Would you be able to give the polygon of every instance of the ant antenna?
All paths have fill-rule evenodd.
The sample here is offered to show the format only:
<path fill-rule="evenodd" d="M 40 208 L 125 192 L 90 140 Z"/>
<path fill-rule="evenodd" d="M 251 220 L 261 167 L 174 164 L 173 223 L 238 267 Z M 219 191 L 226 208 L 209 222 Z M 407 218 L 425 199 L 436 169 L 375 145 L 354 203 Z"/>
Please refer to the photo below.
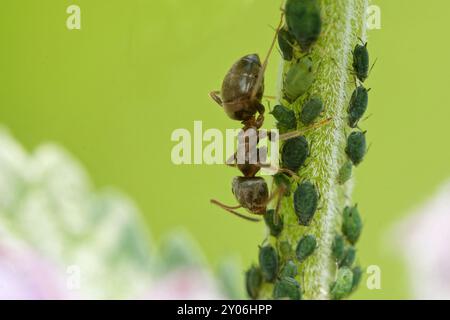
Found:
<path fill-rule="evenodd" d="M 332 118 L 329 118 L 322 121 L 312 125 L 302 130 L 295 131 L 286 133 L 279 136 L 279 140 L 282 141 L 290 139 L 301 136 L 308 131 L 318 128 L 327 124 L 331 122 Z"/>
<path fill-rule="evenodd" d="M 268 60 L 271 53 L 275 45 L 277 39 L 278 33 L 281 28 L 283 23 L 284 13 L 282 11 L 279 24 L 277 28 L 270 47 L 268 52 L 263 63 L 258 75 L 257 80 L 252 92 L 250 100 L 251 99 L 252 100 L 255 98 L 260 86 L 261 86 L 263 80 L 263 76 L 268 63 Z"/>

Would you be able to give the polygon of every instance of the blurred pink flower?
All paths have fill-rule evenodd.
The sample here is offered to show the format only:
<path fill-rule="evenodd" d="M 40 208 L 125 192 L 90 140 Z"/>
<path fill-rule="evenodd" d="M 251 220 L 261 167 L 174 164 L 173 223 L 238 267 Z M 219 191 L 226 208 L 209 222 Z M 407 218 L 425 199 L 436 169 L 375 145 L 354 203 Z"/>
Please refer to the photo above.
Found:
<path fill-rule="evenodd" d="M 226 299 L 219 291 L 211 276 L 208 275 L 205 271 L 201 271 L 193 268 L 182 268 L 163 276 L 162 278 L 152 283 L 150 290 L 144 295 L 143 299 L 154 300 L 181 300 L 185 299 L 190 300 L 211 300 Z"/>
<path fill-rule="evenodd" d="M 11 299 L 65 299 L 69 298 L 68 291 L 65 287 L 64 279 L 62 275 L 57 272 L 57 267 L 22 245 L 5 239 L 4 234 L 0 233 L 1 237 L 0 248 L 0 300 Z"/>
<path fill-rule="evenodd" d="M 418 299 L 450 299 L 450 184 L 447 184 L 429 201 L 421 208 L 399 226 L 396 231 L 399 236 L 400 249 L 406 260 L 409 271 L 414 297 Z"/>
<path fill-rule="evenodd" d="M 229 285 L 223 291 L 233 288 L 229 278 L 215 282 L 208 271 L 200 249 L 190 237 L 179 230 L 166 239 L 158 256 L 150 243 L 146 227 L 141 220 L 141 215 L 132 201 L 122 194 L 111 189 L 100 191 L 94 189 L 83 167 L 60 146 L 50 144 L 42 145 L 29 154 L 7 131 L 0 129 L 0 299 L 122 299 L 146 297 L 152 299 L 222 299 L 217 283 Z M 235 275 L 229 267 L 225 274 L 231 278 Z"/>

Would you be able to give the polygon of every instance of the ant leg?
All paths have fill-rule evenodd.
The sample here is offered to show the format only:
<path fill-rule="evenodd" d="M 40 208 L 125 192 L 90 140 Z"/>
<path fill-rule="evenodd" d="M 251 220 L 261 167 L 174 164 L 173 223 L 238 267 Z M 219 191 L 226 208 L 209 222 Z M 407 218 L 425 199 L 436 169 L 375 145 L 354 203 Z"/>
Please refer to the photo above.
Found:
<path fill-rule="evenodd" d="M 233 206 L 228 206 L 214 199 L 211 199 L 210 202 L 219 206 L 225 209 L 238 209 L 242 207 L 241 205 Z"/>
<path fill-rule="evenodd" d="M 300 178 L 295 172 L 289 169 L 285 168 L 279 168 L 277 173 L 285 173 L 287 174 L 296 180 L 299 180 Z"/>
<path fill-rule="evenodd" d="M 269 197 L 266 202 L 266 205 L 272 201 L 283 189 L 284 191 L 284 187 L 280 187 L 275 190 L 277 191 L 272 192 L 272 193 Z"/>
<path fill-rule="evenodd" d="M 256 128 L 257 130 L 261 128 L 264 122 L 264 116 L 263 114 L 259 114 L 255 122 Z"/>
<path fill-rule="evenodd" d="M 277 187 L 279 188 L 278 197 L 275 209 L 275 213 L 273 217 L 273 219 L 274 225 L 278 225 L 279 219 L 279 210 L 281 206 L 281 201 L 286 191 L 284 186 L 282 187 Z"/>
<path fill-rule="evenodd" d="M 264 122 L 264 118 L 265 108 L 263 104 L 261 103 L 257 103 L 256 106 L 257 110 L 259 114 L 255 121 L 254 122 L 254 126 L 255 126 L 257 130 L 261 128 Z"/>
<path fill-rule="evenodd" d="M 235 163 L 227 163 L 226 165 L 230 167 L 235 168 L 237 167 L 237 164 Z"/>
<path fill-rule="evenodd" d="M 258 113 L 262 115 L 263 114 L 265 113 L 265 108 L 263 104 L 261 103 L 259 103 L 256 105 Z"/>
<path fill-rule="evenodd" d="M 235 215 L 241 218 L 248 220 L 248 221 L 257 222 L 262 221 L 259 219 L 255 218 L 246 216 L 240 213 L 233 210 L 233 209 L 237 209 L 242 207 L 241 205 L 233 207 L 225 205 L 216 200 L 212 199 L 211 198 L 210 202 Z"/>
<path fill-rule="evenodd" d="M 278 196 L 277 204 L 275 210 L 275 212 L 273 220 L 274 224 L 278 224 L 279 219 L 278 214 L 278 212 L 282 197 L 285 191 L 285 188 L 283 187 L 279 187 L 275 190 L 277 191 L 272 192 L 272 193 L 267 200 L 265 205 L 267 206 L 274 198 Z"/>
<path fill-rule="evenodd" d="M 256 165 L 262 168 L 276 169 L 276 174 L 280 173 L 284 173 L 288 175 L 296 180 L 299 180 L 300 178 L 295 172 L 289 169 L 285 168 L 277 168 L 273 166 L 270 164 L 258 164 Z"/>
<path fill-rule="evenodd" d="M 220 96 L 220 91 L 211 91 L 209 94 L 212 99 L 221 106 L 223 106 L 222 100 Z"/>
<path fill-rule="evenodd" d="M 308 131 L 324 126 L 331 122 L 332 118 L 329 118 L 327 119 L 312 125 L 302 130 L 299 130 L 282 134 L 279 136 L 279 140 L 282 141 L 301 136 Z"/>
<path fill-rule="evenodd" d="M 281 29 L 283 24 L 284 12 L 282 12 L 280 19 L 280 21 L 270 47 L 268 52 L 262 65 L 260 70 L 254 87 L 251 96 L 251 100 L 253 100 L 256 96 L 263 81 L 263 79 L 264 73 L 268 63 L 268 60 L 277 40 L 278 33 Z"/>
<path fill-rule="evenodd" d="M 235 167 L 237 166 L 236 162 L 237 152 L 236 152 L 226 160 L 226 165 L 231 167 Z"/>

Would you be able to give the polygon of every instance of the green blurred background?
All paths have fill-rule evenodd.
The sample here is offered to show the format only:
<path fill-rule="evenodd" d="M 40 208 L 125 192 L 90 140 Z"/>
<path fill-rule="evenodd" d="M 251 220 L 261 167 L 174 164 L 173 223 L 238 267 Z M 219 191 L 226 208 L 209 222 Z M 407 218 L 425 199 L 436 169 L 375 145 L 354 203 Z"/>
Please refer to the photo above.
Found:
<path fill-rule="evenodd" d="M 0 7 L 0 122 L 9 128 L 15 137 L 30 149 L 45 141 L 54 141 L 63 145 L 85 165 L 98 187 L 113 185 L 130 195 L 142 210 L 156 240 L 172 228 L 185 227 L 197 239 L 213 266 L 222 256 L 240 257 L 243 267 L 255 260 L 257 247 L 264 234 L 264 224 L 251 224 L 228 215 L 208 203 L 211 197 L 233 204 L 230 184 L 237 171 L 221 166 L 174 166 L 171 161 L 171 132 L 177 128 L 193 129 L 193 120 L 202 120 L 204 128 L 237 128 L 239 124 L 227 118 L 223 112 L 208 96 L 209 91 L 218 88 L 231 63 L 246 53 L 265 53 L 274 31 L 269 27 L 278 23 L 280 2 L 275 0 L 95 0 L 2 0 Z M 372 1 L 382 9 L 382 29 L 369 32 L 369 46 L 372 57 L 379 58 L 367 85 L 372 88 L 369 108 L 372 115 L 363 125 L 368 131 L 372 145 L 366 161 L 358 168 L 355 199 L 364 215 L 365 228 L 359 247 L 362 265 L 378 264 L 382 270 L 382 290 L 370 291 L 362 285 L 355 298 L 410 298 L 404 266 L 392 250 L 389 232 L 391 226 L 432 193 L 450 174 L 450 153 L 443 142 L 450 135 L 447 79 L 449 68 L 450 45 L 445 41 L 450 2 L 442 0 L 420 1 L 394 0 Z M 82 29 L 69 31 L 66 27 L 66 9 L 71 3 L 81 6 Z M 279 58 L 275 53 L 266 76 L 267 94 L 274 94 Z M 267 120 L 266 127 L 274 125 Z"/>

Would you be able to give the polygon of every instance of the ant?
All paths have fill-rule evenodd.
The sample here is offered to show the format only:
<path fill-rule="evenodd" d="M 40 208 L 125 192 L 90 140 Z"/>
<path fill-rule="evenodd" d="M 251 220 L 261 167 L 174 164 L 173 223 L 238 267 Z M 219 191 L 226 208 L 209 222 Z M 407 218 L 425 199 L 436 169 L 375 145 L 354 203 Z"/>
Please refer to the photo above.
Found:
<path fill-rule="evenodd" d="M 286 190 L 281 186 L 270 195 L 266 181 L 261 177 L 255 177 L 262 167 L 270 167 L 260 155 L 261 148 L 257 148 L 259 141 L 258 131 L 263 126 L 265 108 L 261 101 L 264 94 L 264 73 L 267 66 L 269 57 L 275 45 L 278 34 L 283 24 L 284 13 L 282 13 L 280 21 L 268 52 L 262 65 L 258 54 L 246 55 L 233 64 L 223 80 L 221 91 L 210 91 L 210 97 L 220 105 L 231 119 L 241 121 L 244 127 L 241 132 L 244 136 L 244 141 L 240 141 L 237 152 L 227 161 L 227 165 L 238 168 L 243 176 L 234 177 L 232 184 L 232 191 L 239 205 L 235 206 L 228 206 L 212 198 L 211 202 L 229 212 L 250 221 L 258 222 L 260 219 L 244 215 L 234 210 L 241 208 L 247 209 L 251 214 L 264 215 L 267 210 L 267 205 L 278 195 L 274 221 L 278 220 L 278 210 L 282 197 Z M 279 140 L 286 140 L 304 134 L 298 131 L 287 133 L 278 137 Z M 287 174 L 294 178 L 298 178 L 295 173 L 288 169 L 280 168 L 277 172 Z M 238 152 L 244 152 L 245 161 L 238 161 Z M 256 158 L 252 155 L 255 150 L 258 152 Z M 252 134 L 256 134 L 256 139 L 251 139 Z M 269 134 L 268 139 L 274 139 Z"/>

